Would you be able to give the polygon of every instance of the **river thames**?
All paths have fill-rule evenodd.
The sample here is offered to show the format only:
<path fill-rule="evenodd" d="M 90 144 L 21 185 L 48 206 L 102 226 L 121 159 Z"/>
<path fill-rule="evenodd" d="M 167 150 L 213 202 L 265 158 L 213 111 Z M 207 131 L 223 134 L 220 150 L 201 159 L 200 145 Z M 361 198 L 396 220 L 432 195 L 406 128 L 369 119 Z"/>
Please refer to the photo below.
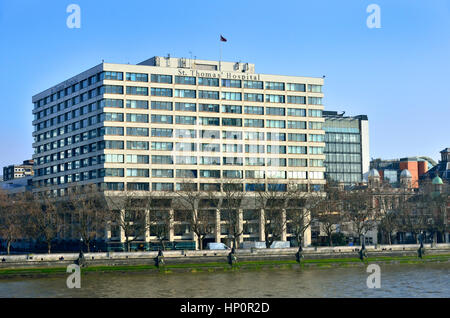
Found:
<path fill-rule="evenodd" d="M 0 278 L 0 297 L 134 297 L 169 298 L 174 297 L 203 298 L 218 297 L 222 298 L 235 297 L 287 298 L 298 297 L 450 297 L 450 263 L 428 263 L 413 265 L 381 265 L 381 289 L 369 289 L 366 284 L 367 276 L 366 267 L 287 269 L 272 269 L 253 271 L 245 270 L 230 272 L 169 273 L 165 274 L 147 272 L 125 273 L 89 273 L 81 275 L 81 289 L 68 289 L 66 285 L 66 276 L 23 278 Z"/>

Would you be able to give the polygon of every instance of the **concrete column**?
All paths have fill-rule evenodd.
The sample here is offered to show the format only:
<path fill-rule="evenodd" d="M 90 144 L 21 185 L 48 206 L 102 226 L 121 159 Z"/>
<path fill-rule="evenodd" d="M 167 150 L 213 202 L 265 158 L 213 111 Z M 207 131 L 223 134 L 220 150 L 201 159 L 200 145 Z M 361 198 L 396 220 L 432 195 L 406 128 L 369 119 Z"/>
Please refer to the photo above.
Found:
<path fill-rule="evenodd" d="M 265 220 L 264 209 L 262 209 L 260 210 L 259 221 L 259 240 L 264 242 L 265 240 Z"/>
<path fill-rule="evenodd" d="M 197 234 L 193 231 L 191 231 L 192 236 L 192 240 L 196 243 L 196 250 L 199 250 L 200 248 L 200 246 L 198 246 L 198 238 Z M 194 212 L 194 220 L 196 220 L 198 211 L 197 209 L 194 209 L 193 214 Z"/>
<path fill-rule="evenodd" d="M 221 227 L 220 223 L 221 223 L 220 213 L 219 209 L 216 209 L 216 215 L 215 232 L 215 241 L 216 243 L 220 243 L 221 241 Z"/>
<path fill-rule="evenodd" d="M 169 241 L 174 241 L 174 211 L 175 210 L 171 209 L 169 211 Z"/>
<path fill-rule="evenodd" d="M 125 233 L 122 226 L 119 226 L 120 236 L 120 242 L 123 243 L 127 240 L 125 238 Z M 123 208 L 120 213 L 121 213 L 121 221 L 123 224 L 125 217 L 125 211 Z"/>
<path fill-rule="evenodd" d="M 281 214 L 282 219 L 281 220 L 283 227 L 281 234 L 281 240 L 283 241 L 287 241 L 287 234 L 286 217 L 286 209 L 282 209 Z"/>
<path fill-rule="evenodd" d="M 243 229 L 243 209 L 238 209 L 238 220 L 239 232 L 242 233 Z M 243 241 L 243 235 L 240 235 L 239 238 L 239 243 L 242 243 Z"/>
<path fill-rule="evenodd" d="M 150 242 L 150 210 L 146 209 L 145 212 L 145 220 L 146 224 L 145 237 L 145 242 Z"/>
<path fill-rule="evenodd" d="M 303 237 L 303 247 L 306 247 L 311 244 L 311 225 L 309 225 L 307 229 L 305 231 Z M 304 208 L 305 213 L 307 216 L 305 222 L 306 223 L 308 223 L 309 222 L 311 217 L 310 212 L 305 209 Z"/>

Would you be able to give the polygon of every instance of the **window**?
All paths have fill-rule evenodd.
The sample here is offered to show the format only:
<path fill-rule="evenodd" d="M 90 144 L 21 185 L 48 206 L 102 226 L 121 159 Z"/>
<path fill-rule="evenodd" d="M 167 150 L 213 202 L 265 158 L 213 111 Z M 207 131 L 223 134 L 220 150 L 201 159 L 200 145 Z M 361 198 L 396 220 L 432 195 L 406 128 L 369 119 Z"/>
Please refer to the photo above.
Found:
<path fill-rule="evenodd" d="M 217 91 L 205 91 L 199 90 L 198 94 L 198 98 L 203 99 L 213 99 L 218 100 L 219 98 L 219 92 Z"/>
<path fill-rule="evenodd" d="M 197 131 L 192 129 L 176 129 L 175 132 L 175 137 L 178 138 L 197 138 Z"/>
<path fill-rule="evenodd" d="M 264 179 L 265 177 L 265 171 L 261 170 L 249 170 L 245 171 L 245 178 L 252 179 Z"/>
<path fill-rule="evenodd" d="M 310 134 L 309 137 L 309 141 L 312 142 L 324 142 L 325 140 L 324 136 L 326 135 Z"/>
<path fill-rule="evenodd" d="M 218 87 L 219 85 L 219 79 L 217 78 L 209 78 L 199 77 L 198 80 L 198 85 L 207 86 L 214 86 Z"/>
<path fill-rule="evenodd" d="M 249 166 L 265 166 L 265 159 L 263 158 L 248 158 L 247 156 L 246 161 L 246 165 Z"/>
<path fill-rule="evenodd" d="M 245 152 L 248 153 L 265 153 L 265 146 L 261 145 L 245 145 Z"/>
<path fill-rule="evenodd" d="M 127 171 L 127 177 L 149 177 L 149 169 L 142 169 L 132 168 L 128 168 Z"/>
<path fill-rule="evenodd" d="M 313 167 L 323 167 L 324 165 L 324 160 L 318 159 L 310 159 L 309 162 L 310 162 L 310 166 Z"/>
<path fill-rule="evenodd" d="M 288 116 L 292 116 L 305 117 L 306 115 L 306 109 L 296 108 L 288 108 Z"/>
<path fill-rule="evenodd" d="M 261 89 L 263 89 L 263 82 L 261 81 L 244 81 L 244 88 Z"/>
<path fill-rule="evenodd" d="M 161 178 L 173 178 L 174 174 L 172 169 L 152 169 L 152 177 Z"/>
<path fill-rule="evenodd" d="M 243 146 L 240 144 L 222 144 L 222 151 L 224 152 L 241 153 L 242 153 Z"/>
<path fill-rule="evenodd" d="M 282 167 L 286 166 L 286 159 L 284 158 L 268 158 L 267 161 L 267 166 L 271 166 Z"/>
<path fill-rule="evenodd" d="M 173 183 L 152 183 L 152 190 L 155 191 L 173 191 Z"/>
<path fill-rule="evenodd" d="M 288 91 L 292 91 L 305 92 L 306 90 L 305 84 L 292 83 L 288 83 L 286 87 Z"/>
<path fill-rule="evenodd" d="M 200 178 L 220 178 L 220 170 L 200 170 Z"/>
<path fill-rule="evenodd" d="M 128 182 L 127 185 L 127 190 L 132 191 L 149 191 L 149 183 L 132 183 Z"/>
<path fill-rule="evenodd" d="M 126 73 L 126 80 L 129 81 L 144 82 L 148 82 L 148 74 L 138 73 Z"/>
<path fill-rule="evenodd" d="M 119 154 L 105 154 L 105 162 L 108 163 L 123 163 L 124 161 L 124 156 Z"/>
<path fill-rule="evenodd" d="M 127 121 L 128 122 L 133 122 L 148 123 L 148 115 L 146 114 L 132 114 L 128 113 L 127 115 L 126 113 Z"/>
<path fill-rule="evenodd" d="M 173 143 L 171 142 L 152 142 L 151 147 L 152 150 L 165 151 L 172 151 L 173 149 Z"/>
<path fill-rule="evenodd" d="M 206 139 L 220 139 L 220 132 L 217 130 L 201 130 L 201 138 Z"/>
<path fill-rule="evenodd" d="M 219 126 L 220 126 L 220 123 L 219 118 L 213 117 L 200 117 L 200 124 L 202 125 Z"/>
<path fill-rule="evenodd" d="M 265 191 L 265 184 L 247 184 L 245 185 L 245 189 L 247 192 L 260 191 Z"/>
<path fill-rule="evenodd" d="M 307 179 L 307 172 L 305 171 L 288 171 L 288 178 L 291 179 Z"/>
<path fill-rule="evenodd" d="M 100 80 L 104 80 L 102 79 L 109 80 L 123 80 L 123 73 L 121 72 L 106 71 L 102 73 L 101 76 Z M 79 85 L 77 90 L 76 88 L 76 91 L 79 90 Z"/>
<path fill-rule="evenodd" d="M 289 158 L 288 161 L 288 165 L 291 167 L 307 167 L 307 159 L 291 158 Z"/>
<path fill-rule="evenodd" d="M 316 147 L 312 146 L 310 147 L 309 148 L 309 154 L 323 154 L 324 150 L 324 147 Z"/>
<path fill-rule="evenodd" d="M 234 105 L 222 105 L 222 112 L 225 113 L 232 113 L 241 114 L 242 112 L 242 106 Z"/>
<path fill-rule="evenodd" d="M 306 141 L 306 134 L 290 133 L 288 135 L 288 141 L 307 142 Z"/>
<path fill-rule="evenodd" d="M 302 146 L 288 146 L 288 153 L 291 154 L 306 154 L 306 148 L 308 147 Z"/>
<path fill-rule="evenodd" d="M 248 93 L 244 93 L 244 100 L 246 101 L 263 102 L 263 94 L 256 94 Z"/>
<path fill-rule="evenodd" d="M 191 151 L 197 151 L 197 144 L 195 143 L 182 143 L 178 142 L 174 145 L 176 146 L 175 150 L 178 151 L 186 151 L 190 152 Z"/>
<path fill-rule="evenodd" d="M 127 127 L 127 135 L 130 136 L 149 136 L 149 130 L 148 128 L 132 127 Z"/>
<path fill-rule="evenodd" d="M 127 108 L 138 109 L 148 109 L 148 101 L 138 100 L 127 100 L 126 102 L 126 106 Z"/>
<path fill-rule="evenodd" d="M 260 119 L 244 119 L 244 126 L 247 127 L 254 127 L 263 128 L 264 126 L 264 120 Z"/>
<path fill-rule="evenodd" d="M 191 111 L 195 112 L 196 110 L 196 104 L 194 103 L 182 103 L 176 102 L 175 105 L 175 109 L 178 111 Z"/>
<path fill-rule="evenodd" d="M 283 95 L 274 95 L 266 94 L 265 102 L 276 103 L 285 103 L 285 96 Z"/>
<path fill-rule="evenodd" d="M 197 165 L 197 157 L 193 156 L 177 156 L 176 159 L 176 164 L 189 165 Z"/>
<path fill-rule="evenodd" d="M 168 88 L 158 88 L 152 87 L 151 90 L 151 95 L 154 96 L 161 96 L 172 97 L 172 89 Z"/>
<path fill-rule="evenodd" d="M 145 164 L 148 164 L 149 162 L 149 156 L 147 155 L 127 155 L 127 163 Z"/>
<path fill-rule="evenodd" d="M 322 128 L 323 123 L 321 122 L 309 122 L 309 129 L 319 130 L 323 129 Z"/>
<path fill-rule="evenodd" d="M 105 177 L 123 177 L 124 175 L 124 169 L 118 168 L 106 168 L 105 171 Z"/>
<path fill-rule="evenodd" d="M 285 108 L 273 107 L 266 107 L 266 115 L 270 115 L 285 116 Z"/>
<path fill-rule="evenodd" d="M 217 104 L 199 104 L 199 111 L 208 112 L 214 112 L 218 113 L 219 111 L 219 105 Z"/>
<path fill-rule="evenodd" d="M 149 143 L 146 141 L 127 141 L 127 149 L 134 150 L 148 150 L 149 148 Z"/>
<path fill-rule="evenodd" d="M 111 85 L 105 85 L 101 87 L 101 89 L 100 94 L 104 94 L 102 93 L 109 94 L 123 94 L 123 86 Z"/>
<path fill-rule="evenodd" d="M 288 121 L 288 128 L 291 129 L 306 129 L 306 122 L 304 121 Z"/>
<path fill-rule="evenodd" d="M 154 123 L 171 124 L 173 123 L 173 116 L 163 115 L 151 115 L 151 122 Z"/>
<path fill-rule="evenodd" d="M 228 87 L 241 88 L 241 80 L 240 80 L 222 79 L 222 86 L 224 87 Z"/>
<path fill-rule="evenodd" d="M 269 128 L 285 128 L 285 121 L 283 120 L 266 120 L 266 127 Z"/>
<path fill-rule="evenodd" d="M 224 139 L 241 140 L 242 140 L 242 132 L 238 131 L 222 131 L 222 138 Z"/>
<path fill-rule="evenodd" d="M 270 141 L 286 141 L 286 134 L 284 133 L 276 133 L 268 132 L 267 135 L 267 140 Z"/>
<path fill-rule="evenodd" d="M 222 172 L 223 178 L 230 178 L 239 179 L 243 178 L 243 171 L 241 170 L 225 170 Z"/>
<path fill-rule="evenodd" d="M 196 92 L 195 90 L 179 89 L 175 89 L 175 97 L 190 98 L 196 98 Z"/>
<path fill-rule="evenodd" d="M 324 173 L 322 172 L 311 171 L 310 173 L 309 171 L 309 179 L 324 179 Z"/>
<path fill-rule="evenodd" d="M 311 117 L 322 117 L 322 110 L 310 109 L 308 111 L 308 116 Z"/>
<path fill-rule="evenodd" d="M 244 112 L 247 114 L 253 114 L 260 115 L 264 115 L 264 107 L 256 106 L 245 106 L 244 108 Z"/>
<path fill-rule="evenodd" d="M 220 165 L 220 157 L 215 157 L 203 156 L 201 157 L 200 158 L 200 164 L 203 165 Z"/>
<path fill-rule="evenodd" d="M 167 110 L 172 111 L 173 107 L 172 106 L 172 102 L 153 101 L 152 101 L 151 104 L 151 109 L 156 110 Z"/>
<path fill-rule="evenodd" d="M 152 128 L 151 133 L 153 138 L 154 137 L 172 137 L 172 133 L 173 131 L 172 129 L 158 128 Z"/>
<path fill-rule="evenodd" d="M 197 117 L 193 116 L 175 116 L 176 122 L 176 124 L 182 124 L 191 125 L 195 125 Z"/>
<path fill-rule="evenodd" d="M 266 82 L 265 85 L 265 89 L 272 90 L 283 90 L 284 92 L 284 83 L 278 82 Z"/>
<path fill-rule="evenodd" d="M 117 99 L 104 99 L 100 101 L 100 107 L 106 107 L 119 108 L 123 108 L 123 100 Z"/>
<path fill-rule="evenodd" d="M 178 84 L 192 85 L 196 85 L 196 79 L 195 77 L 187 76 L 175 76 L 175 83 Z"/>
<path fill-rule="evenodd" d="M 172 156 L 162 155 L 152 155 L 152 164 L 173 164 L 173 158 Z M 153 146 L 152 144 L 152 148 L 153 150 Z"/>
<path fill-rule="evenodd" d="M 158 83 L 163 83 L 172 84 L 172 75 L 168 75 L 152 74 L 151 77 L 151 82 Z"/>
<path fill-rule="evenodd" d="M 102 127 L 102 130 L 101 135 L 113 135 L 122 136 L 124 135 L 124 131 L 123 127 Z"/>
<path fill-rule="evenodd" d="M 266 177 L 269 179 L 286 179 L 286 171 L 278 171 L 270 170 L 266 172 Z"/>
<path fill-rule="evenodd" d="M 201 146 L 201 151 L 204 152 L 220 152 L 220 144 L 202 143 Z"/>
<path fill-rule="evenodd" d="M 310 84 L 308 86 L 308 92 L 321 93 L 322 91 L 322 85 L 318 85 Z"/>
<path fill-rule="evenodd" d="M 106 140 L 105 139 L 104 144 L 105 149 L 124 149 L 124 143 L 125 142 L 121 141 Z"/>
<path fill-rule="evenodd" d="M 264 133 L 262 132 L 245 132 L 245 140 L 264 140 Z"/>
<path fill-rule="evenodd" d="M 197 178 L 198 174 L 198 172 L 197 170 L 181 169 L 177 169 L 176 172 L 176 177 L 179 178 Z"/>
<path fill-rule="evenodd" d="M 242 166 L 243 164 L 243 158 L 237 157 L 223 157 L 223 165 L 231 165 Z"/>
<path fill-rule="evenodd" d="M 306 104 L 306 100 L 305 96 L 287 96 L 287 103 L 296 104 Z"/>
<path fill-rule="evenodd" d="M 313 105 L 322 105 L 322 97 L 308 97 L 308 104 Z"/>
<path fill-rule="evenodd" d="M 242 97 L 241 98 L 241 93 L 235 92 L 222 92 L 221 95 L 221 99 L 224 100 L 230 100 L 241 101 Z"/>
<path fill-rule="evenodd" d="M 231 126 L 242 127 L 242 119 L 238 118 L 222 118 L 222 125 L 225 126 Z"/>
<path fill-rule="evenodd" d="M 114 121 L 123 122 L 123 113 L 104 113 L 104 121 Z"/>

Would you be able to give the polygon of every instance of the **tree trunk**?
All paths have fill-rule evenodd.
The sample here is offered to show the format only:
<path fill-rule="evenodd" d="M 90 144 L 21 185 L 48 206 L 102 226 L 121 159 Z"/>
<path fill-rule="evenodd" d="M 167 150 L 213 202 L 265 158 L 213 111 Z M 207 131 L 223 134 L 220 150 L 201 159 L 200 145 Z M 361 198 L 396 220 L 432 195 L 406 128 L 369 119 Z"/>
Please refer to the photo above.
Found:
<path fill-rule="evenodd" d="M 198 239 L 198 244 L 199 250 L 203 250 L 202 241 L 201 237 L 198 235 L 197 241 Z"/>
<path fill-rule="evenodd" d="M 87 253 L 90 253 L 90 242 L 88 241 L 86 241 Z"/>
<path fill-rule="evenodd" d="M 49 255 L 51 252 L 51 242 L 49 242 L 51 241 L 47 242 L 48 252 Z"/>
<path fill-rule="evenodd" d="M 129 241 L 128 240 L 126 241 L 127 247 L 127 252 L 130 252 L 131 250 L 131 245 Z"/>
<path fill-rule="evenodd" d="M 392 245 L 391 237 L 391 233 L 388 233 L 388 244 L 391 245 Z"/>
<path fill-rule="evenodd" d="M 330 234 L 332 233 L 328 234 L 329 246 L 332 247 L 333 245 L 332 238 L 332 234 Z"/>
<path fill-rule="evenodd" d="M 10 253 L 11 241 L 7 241 L 7 253 L 9 256 Z"/>

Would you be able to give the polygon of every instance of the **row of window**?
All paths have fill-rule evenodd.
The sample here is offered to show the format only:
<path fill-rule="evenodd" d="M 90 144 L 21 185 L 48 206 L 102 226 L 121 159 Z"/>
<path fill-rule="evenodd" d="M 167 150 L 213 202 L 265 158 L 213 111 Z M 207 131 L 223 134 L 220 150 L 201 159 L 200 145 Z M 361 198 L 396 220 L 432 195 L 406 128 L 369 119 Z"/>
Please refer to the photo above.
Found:
<path fill-rule="evenodd" d="M 100 169 L 98 175 L 101 177 L 125 177 L 142 177 L 163 178 L 181 178 L 185 179 L 208 178 L 212 178 L 243 179 L 245 175 L 245 179 L 301 179 L 313 179 L 323 179 L 325 173 L 321 172 L 292 171 L 276 170 L 272 171 L 258 170 L 217 170 L 167 169 L 163 169 L 121 168 L 103 168 L 105 169 Z"/>
<path fill-rule="evenodd" d="M 286 120 L 253 119 L 206 117 L 186 116 L 175 115 L 175 124 L 212 126 L 255 127 L 260 128 L 267 127 L 265 128 L 294 129 L 307 129 L 307 121 L 296 121 L 288 120 L 286 125 Z M 152 114 L 150 117 L 151 123 L 168 124 L 174 124 L 174 116 L 170 115 L 164 115 Z M 100 121 L 123 122 L 124 120 L 124 113 L 102 113 L 99 118 Z M 126 121 L 130 122 L 149 123 L 149 115 L 147 114 L 128 113 L 126 116 Z M 322 122 L 309 122 L 309 129 L 314 130 L 322 130 Z"/>

